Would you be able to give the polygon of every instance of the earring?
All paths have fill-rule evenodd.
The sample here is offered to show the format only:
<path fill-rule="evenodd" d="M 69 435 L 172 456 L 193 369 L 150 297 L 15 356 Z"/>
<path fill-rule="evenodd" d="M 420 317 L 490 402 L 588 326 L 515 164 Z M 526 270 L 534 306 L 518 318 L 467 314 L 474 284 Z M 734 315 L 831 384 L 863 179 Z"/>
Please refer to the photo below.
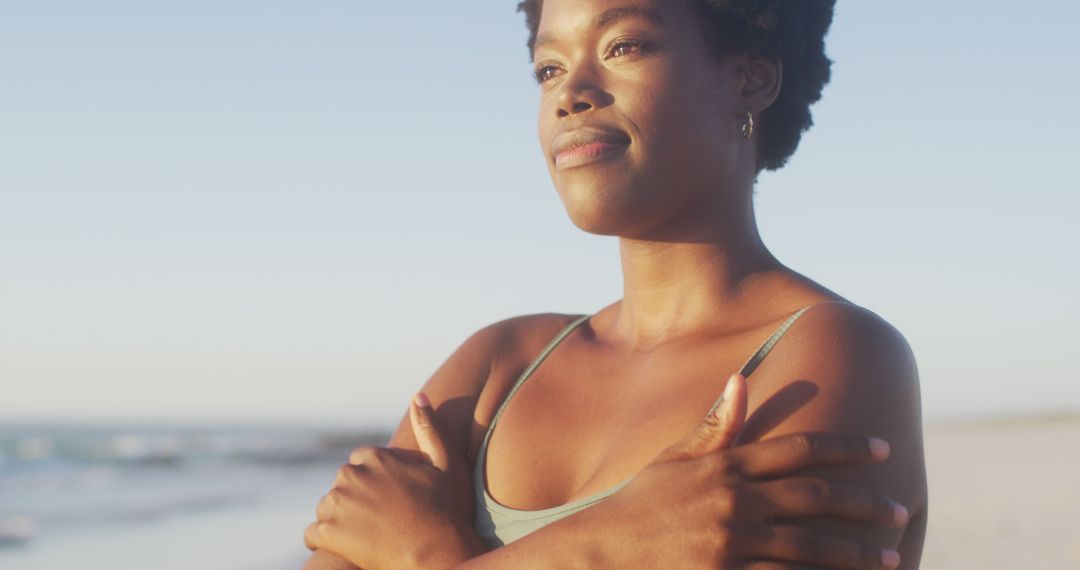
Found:
<path fill-rule="evenodd" d="M 745 120 L 741 123 L 740 127 L 740 131 L 743 137 L 748 139 L 752 136 L 754 128 L 754 124 L 753 115 L 751 111 L 746 111 L 746 115 Z"/>

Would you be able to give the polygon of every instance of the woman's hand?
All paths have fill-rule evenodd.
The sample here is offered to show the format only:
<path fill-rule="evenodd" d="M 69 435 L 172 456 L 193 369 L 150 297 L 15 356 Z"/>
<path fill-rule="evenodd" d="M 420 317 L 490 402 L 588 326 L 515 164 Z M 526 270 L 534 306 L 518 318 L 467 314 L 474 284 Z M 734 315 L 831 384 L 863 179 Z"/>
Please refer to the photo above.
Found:
<path fill-rule="evenodd" d="M 746 414 L 746 384 L 737 374 L 729 381 L 722 404 L 684 440 L 668 448 L 619 492 L 599 504 L 514 543 L 465 563 L 468 568 L 501 568 L 509 564 L 549 562 L 624 567 L 630 566 L 772 570 L 808 568 L 895 568 L 897 553 L 800 528 L 799 521 L 829 517 L 882 525 L 904 526 L 906 511 L 887 498 L 866 489 L 807 476 L 804 472 L 816 467 L 884 461 L 888 454 L 887 443 L 873 438 L 832 434 L 798 434 L 732 448 Z M 400 456 L 392 449 L 360 448 L 359 466 L 344 466 L 332 491 L 319 506 L 319 522 L 310 526 L 305 536 L 309 546 L 337 554 L 366 569 L 448 567 L 485 552 L 471 528 L 471 492 L 463 461 L 447 453 L 429 411 L 414 404 L 409 413 L 416 439 L 429 461 Z"/>
<path fill-rule="evenodd" d="M 882 461 L 889 455 L 888 444 L 877 438 L 831 434 L 798 434 L 731 448 L 746 414 L 746 379 L 734 374 L 725 389 L 722 404 L 685 439 L 667 449 L 620 491 L 596 508 L 608 511 L 603 518 L 617 522 L 604 531 L 616 534 L 613 542 L 621 545 L 612 551 L 626 557 L 616 563 L 647 567 L 705 568 L 772 570 L 813 567 L 847 569 L 896 568 L 900 559 L 896 551 L 874 547 L 800 528 L 800 519 L 830 517 L 881 525 L 904 527 L 909 517 L 906 508 L 871 490 L 799 474 L 813 467 Z"/>
<path fill-rule="evenodd" d="M 305 543 L 310 548 L 333 553 L 366 570 L 405 568 L 449 567 L 484 551 L 479 539 L 471 529 L 473 505 L 469 472 L 463 458 L 447 449 L 426 396 L 421 393 L 412 402 L 409 413 L 413 431 L 424 457 L 410 451 L 371 446 L 358 447 L 350 456 L 349 464 L 342 466 L 333 487 L 317 506 L 317 522 L 309 526 L 305 533 Z"/>

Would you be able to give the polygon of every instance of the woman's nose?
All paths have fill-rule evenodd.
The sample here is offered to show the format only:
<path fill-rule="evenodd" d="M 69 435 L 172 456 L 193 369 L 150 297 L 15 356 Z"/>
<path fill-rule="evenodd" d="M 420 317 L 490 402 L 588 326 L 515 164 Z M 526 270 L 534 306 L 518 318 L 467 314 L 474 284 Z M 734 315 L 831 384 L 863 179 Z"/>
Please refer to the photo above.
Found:
<path fill-rule="evenodd" d="M 575 73 L 570 73 L 561 86 L 558 98 L 558 108 L 557 113 L 559 117 L 563 117 L 602 107 L 609 103 L 610 97 L 597 83 L 587 70 L 580 69 Z"/>

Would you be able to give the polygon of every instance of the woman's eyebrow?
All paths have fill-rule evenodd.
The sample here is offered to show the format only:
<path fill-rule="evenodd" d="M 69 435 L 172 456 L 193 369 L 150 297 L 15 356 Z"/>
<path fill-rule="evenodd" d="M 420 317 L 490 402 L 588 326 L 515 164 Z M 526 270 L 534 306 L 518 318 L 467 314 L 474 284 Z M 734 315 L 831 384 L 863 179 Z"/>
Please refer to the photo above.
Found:
<path fill-rule="evenodd" d="M 665 20 L 659 12 L 653 9 L 639 6 L 622 6 L 609 9 L 598 15 L 593 21 L 592 29 L 597 31 L 612 25 L 623 19 L 634 17 L 647 20 L 661 27 L 665 27 Z M 537 34 L 533 47 L 539 47 L 557 43 L 556 37 L 550 31 Z"/>

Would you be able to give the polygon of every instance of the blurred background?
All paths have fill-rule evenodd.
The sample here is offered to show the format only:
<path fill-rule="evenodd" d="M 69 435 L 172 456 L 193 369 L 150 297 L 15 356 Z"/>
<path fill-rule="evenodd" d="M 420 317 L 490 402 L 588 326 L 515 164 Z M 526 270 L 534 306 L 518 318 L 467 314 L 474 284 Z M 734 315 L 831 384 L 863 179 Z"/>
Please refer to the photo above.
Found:
<path fill-rule="evenodd" d="M 616 241 L 576 230 L 550 184 L 534 130 L 538 91 L 531 78 L 524 21 L 513 1 L 427 2 L 140 1 L 0 0 L 0 568 L 297 568 L 304 555 L 301 534 L 348 449 L 365 442 L 383 443 L 415 391 L 470 332 L 508 316 L 537 312 L 590 313 L 622 296 Z M 756 196 L 759 224 L 767 245 L 782 261 L 895 324 L 914 347 L 921 373 L 932 506 L 924 568 L 1050 568 L 1080 564 L 1080 536 L 1070 517 L 1077 504 L 1080 385 L 1067 357 L 1074 349 L 1080 275 L 1072 252 L 1080 242 L 1077 91 L 1075 26 L 1080 6 L 1063 0 L 840 2 L 827 46 L 836 64 L 811 128 L 788 167 L 760 178 Z"/>

